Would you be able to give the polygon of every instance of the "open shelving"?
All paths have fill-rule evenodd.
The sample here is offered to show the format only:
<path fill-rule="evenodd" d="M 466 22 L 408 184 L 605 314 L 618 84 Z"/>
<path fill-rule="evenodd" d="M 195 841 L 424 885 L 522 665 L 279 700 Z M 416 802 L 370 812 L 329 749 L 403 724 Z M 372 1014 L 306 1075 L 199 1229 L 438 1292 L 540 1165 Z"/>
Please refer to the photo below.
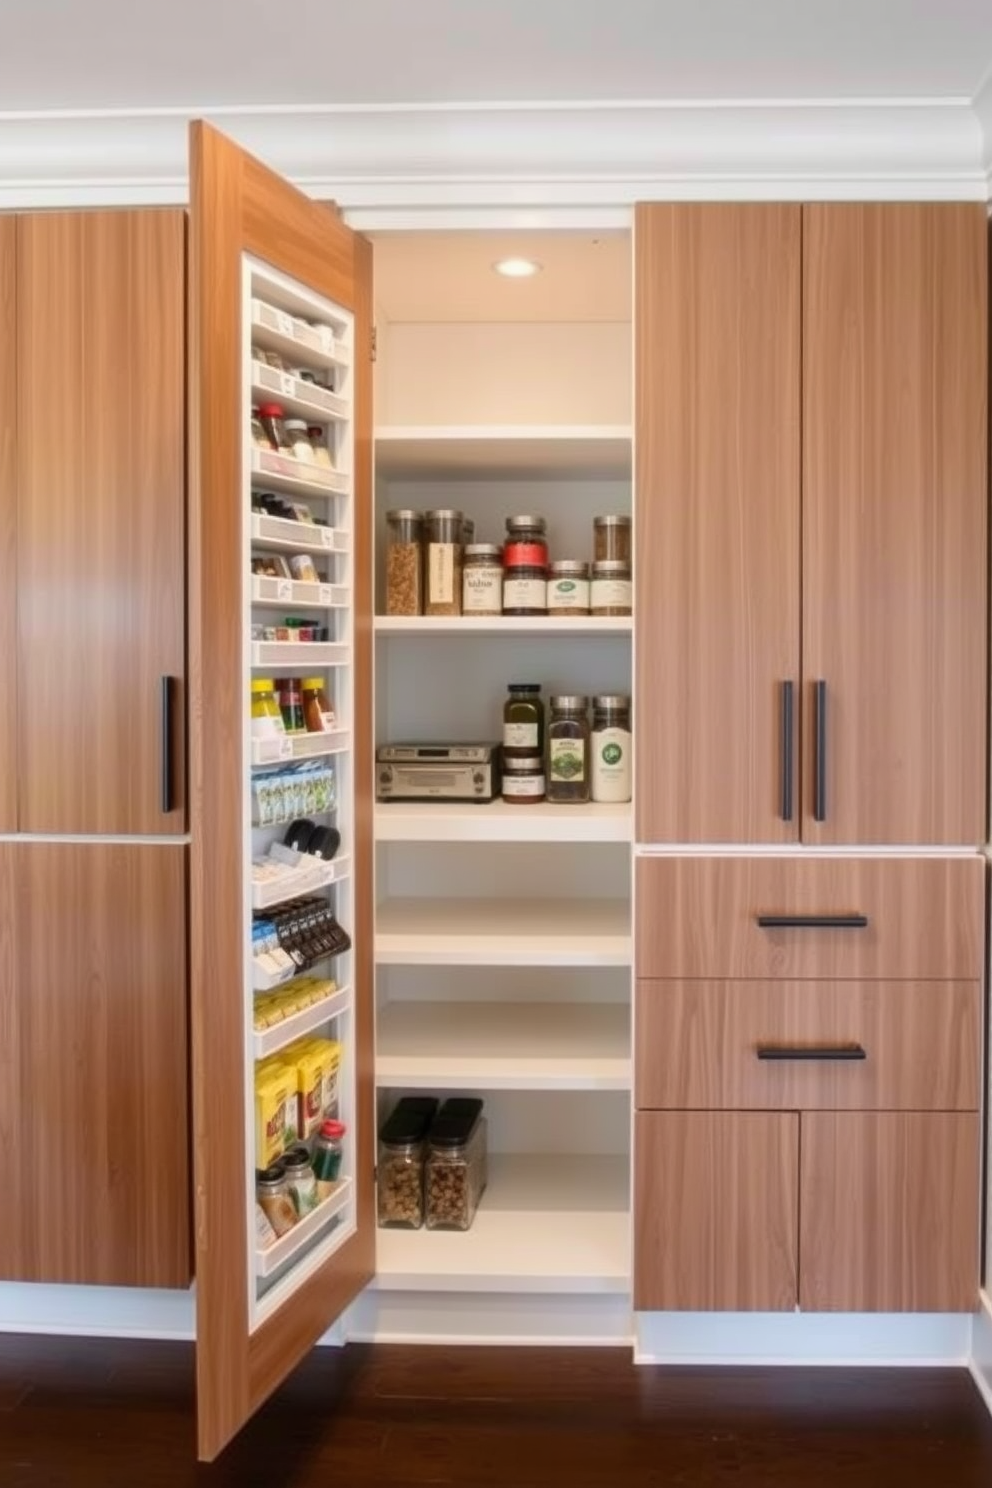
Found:
<path fill-rule="evenodd" d="M 542 966 L 603 967 L 630 966 L 632 951 L 629 902 L 624 899 L 572 899 L 434 898 L 427 897 L 386 899 L 377 906 L 376 958 L 379 965 Z"/>
<path fill-rule="evenodd" d="M 462 634 L 466 635 L 519 637 L 532 636 L 580 637 L 594 635 L 630 635 L 632 631 L 632 618 L 620 616 L 539 616 L 533 617 L 460 615 L 451 616 L 378 616 L 374 623 L 378 634 L 418 635 Z"/>
<path fill-rule="evenodd" d="M 288 357 L 294 365 L 327 370 L 350 367 L 351 361 L 351 348 L 343 312 L 336 312 L 341 318 L 341 334 L 326 334 L 332 328 L 324 326 L 322 332 L 301 322 L 300 314 L 273 304 L 262 298 L 253 298 L 250 306 L 249 327 L 252 344 Z M 272 296 L 272 290 L 287 302 L 295 299 L 302 305 L 305 298 L 282 285 L 274 286 L 270 283 L 261 292 Z M 311 305 L 308 312 L 313 314 L 316 307 Z"/>
<path fill-rule="evenodd" d="M 253 360 L 251 368 L 251 392 L 255 402 L 277 399 L 287 415 L 305 418 L 311 424 L 318 424 L 328 420 L 346 421 L 349 415 L 347 400 L 318 385 L 257 360 Z"/>
<path fill-rule="evenodd" d="M 426 802 L 383 802 L 375 808 L 374 833 L 377 843 L 410 842 L 626 843 L 632 839 L 631 803 L 609 804 L 559 805 L 547 802 L 523 806 L 497 801 L 486 803 L 434 800 Z"/>
<path fill-rule="evenodd" d="M 295 1040 L 317 1030 L 349 1010 L 352 1002 L 351 988 L 345 987 L 334 991 L 324 998 L 298 1013 L 269 1028 L 254 1031 L 254 1053 L 256 1059 L 265 1058 L 292 1044 Z"/>
<path fill-rule="evenodd" d="M 378 474 L 406 479 L 431 480 L 478 477 L 523 480 L 552 476 L 609 479 L 630 479 L 632 463 L 632 429 L 625 425 L 521 425 L 487 426 L 439 425 L 435 426 L 380 426 L 376 432 L 376 458 Z"/>

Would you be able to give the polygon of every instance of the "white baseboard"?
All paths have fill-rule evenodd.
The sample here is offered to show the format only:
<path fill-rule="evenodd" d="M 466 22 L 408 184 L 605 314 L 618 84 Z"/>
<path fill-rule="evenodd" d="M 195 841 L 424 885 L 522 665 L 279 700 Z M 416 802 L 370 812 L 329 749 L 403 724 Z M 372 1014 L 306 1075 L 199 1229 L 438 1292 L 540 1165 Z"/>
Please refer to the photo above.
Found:
<path fill-rule="evenodd" d="M 876 1366 L 967 1366 L 970 1354 L 972 1323 L 970 1314 L 815 1314 L 794 1312 L 729 1314 L 707 1313 L 643 1313 L 636 1318 L 635 1361 L 641 1363 L 680 1365 L 759 1365 Z"/>
<path fill-rule="evenodd" d="M 969 1361 L 969 1370 L 988 1409 L 992 1414 L 992 1301 L 986 1291 L 982 1291 L 978 1310 L 973 1316 L 971 1350 Z"/>
<path fill-rule="evenodd" d="M 369 1289 L 347 1310 L 342 1321 L 347 1340 L 365 1342 L 509 1346 L 632 1346 L 633 1318 L 627 1296 L 571 1294 L 564 1295 L 389 1291 Z"/>
<path fill-rule="evenodd" d="M 0 1333 L 71 1335 L 188 1340 L 195 1338 L 195 1301 L 193 1291 L 178 1291 L 40 1284 L 0 1283 Z"/>

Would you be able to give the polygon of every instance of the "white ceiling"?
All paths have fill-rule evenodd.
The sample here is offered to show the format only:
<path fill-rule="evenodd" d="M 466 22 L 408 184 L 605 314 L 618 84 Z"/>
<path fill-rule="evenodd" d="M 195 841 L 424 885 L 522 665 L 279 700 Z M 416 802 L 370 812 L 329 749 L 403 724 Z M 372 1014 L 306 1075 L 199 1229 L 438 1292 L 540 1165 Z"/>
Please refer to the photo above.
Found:
<path fill-rule="evenodd" d="M 628 233 L 440 232 L 423 231 L 373 234 L 376 313 L 389 322 L 597 321 L 626 322 L 631 318 L 631 240 Z M 507 279 L 493 272 L 494 260 L 514 255 L 535 259 L 543 268 L 530 279 Z"/>
<path fill-rule="evenodd" d="M 194 108 L 512 101 L 974 97 L 992 64 L 992 0 L 415 0 L 297 0 L 289 7 L 267 0 L 171 0 L 167 6 L 132 0 L 5 0 L 0 9 L 0 106 L 4 111 L 160 107 Z"/>

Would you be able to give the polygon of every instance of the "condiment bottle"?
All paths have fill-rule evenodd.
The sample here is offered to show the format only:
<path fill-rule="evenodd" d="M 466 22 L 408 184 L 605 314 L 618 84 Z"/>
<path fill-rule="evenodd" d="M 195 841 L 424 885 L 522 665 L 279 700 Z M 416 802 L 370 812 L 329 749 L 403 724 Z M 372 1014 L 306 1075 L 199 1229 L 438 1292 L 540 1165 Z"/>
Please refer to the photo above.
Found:
<path fill-rule="evenodd" d="M 335 726 L 335 714 L 327 698 L 322 677 L 313 677 L 302 680 L 302 703 L 305 727 L 307 732 L 318 733 L 331 731 Z"/>
<path fill-rule="evenodd" d="M 294 678 L 279 680 L 279 703 L 286 733 L 304 732 L 306 728 L 299 680 Z"/>
<path fill-rule="evenodd" d="M 509 696 L 504 706 L 503 719 L 503 759 L 544 754 L 544 706 L 540 695 L 541 689 L 539 684 L 510 684 L 508 688 Z"/>
<path fill-rule="evenodd" d="M 284 719 L 275 695 L 273 680 L 258 678 L 251 681 L 251 737 L 263 739 L 283 735 L 285 731 Z"/>
<path fill-rule="evenodd" d="M 300 1218 L 311 1212 L 318 1203 L 317 1186 L 307 1149 L 301 1145 L 288 1150 L 282 1160 L 283 1169 L 289 1194 L 297 1213 Z"/>
<path fill-rule="evenodd" d="M 298 1220 L 298 1215 L 290 1194 L 282 1159 L 256 1174 L 256 1198 L 277 1236 L 281 1237 L 294 1227 Z"/>
<path fill-rule="evenodd" d="M 559 695 L 551 698 L 551 716 L 548 728 L 547 769 L 547 798 L 549 802 L 566 803 L 584 803 L 589 801 L 589 725 L 587 713 L 588 698 L 577 695 Z"/>
<path fill-rule="evenodd" d="M 316 464 L 314 449 L 309 436 L 306 420 L 294 419 L 286 419 L 284 426 L 291 453 L 298 459 L 307 464 Z"/>
<path fill-rule="evenodd" d="M 318 1201 L 322 1201 L 330 1196 L 340 1175 L 343 1156 L 343 1138 L 347 1129 L 343 1122 L 336 1120 L 328 1120 L 323 1122 L 312 1143 L 312 1165 L 317 1187 Z"/>
<path fill-rule="evenodd" d="M 323 469 L 330 470 L 334 468 L 331 454 L 326 441 L 324 428 L 319 425 L 308 425 L 307 432 L 311 445 L 315 463 Z"/>
<path fill-rule="evenodd" d="M 600 695 L 593 699 L 593 720 L 591 736 L 591 797 L 594 802 L 628 803 L 632 797 L 632 737 L 630 715 L 630 699 L 625 695 Z"/>
<path fill-rule="evenodd" d="M 259 406 L 259 416 L 262 427 L 273 450 L 285 453 L 289 453 L 289 443 L 284 423 L 284 411 L 281 405 L 274 403 L 267 403 Z"/>

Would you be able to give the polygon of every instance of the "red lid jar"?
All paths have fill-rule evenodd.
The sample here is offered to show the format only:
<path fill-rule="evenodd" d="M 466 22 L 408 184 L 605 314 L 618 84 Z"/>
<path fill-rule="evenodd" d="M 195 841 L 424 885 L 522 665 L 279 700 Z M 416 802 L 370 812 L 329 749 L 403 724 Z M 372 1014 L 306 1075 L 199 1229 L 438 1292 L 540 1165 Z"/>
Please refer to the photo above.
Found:
<path fill-rule="evenodd" d="M 504 545 L 504 568 L 546 569 L 548 561 L 548 548 L 546 536 L 547 526 L 545 518 L 529 515 L 509 516 L 506 521 L 507 536 Z"/>

